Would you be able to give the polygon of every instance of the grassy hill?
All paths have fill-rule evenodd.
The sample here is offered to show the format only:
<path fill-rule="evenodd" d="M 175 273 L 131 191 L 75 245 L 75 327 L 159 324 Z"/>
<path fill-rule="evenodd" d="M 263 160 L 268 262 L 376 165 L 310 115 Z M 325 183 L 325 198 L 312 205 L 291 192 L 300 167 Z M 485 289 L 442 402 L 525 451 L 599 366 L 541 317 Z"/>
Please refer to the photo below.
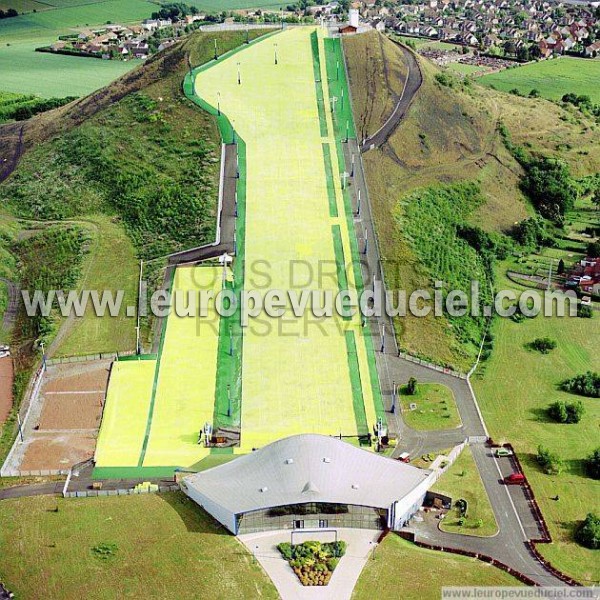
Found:
<path fill-rule="evenodd" d="M 518 189 L 520 167 L 507 152 L 496 130 L 497 112 L 468 88 L 442 86 L 435 78 L 438 69 L 421 60 L 424 82 L 402 124 L 382 148 L 369 151 L 363 157 L 382 252 L 387 264 L 386 277 L 390 288 L 411 290 L 431 287 L 434 279 L 452 273 L 462 282 L 476 277 L 464 259 L 464 252 L 473 253 L 456 236 L 456 228 L 462 224 L 475 224 L 493 233 L 504 230 L 528 214 L 529 209 Z M 400 345 L 412 353 L 466 370 L 476 357 L 482 322 L 470 324 L 468 332 L 456 330 L 452 323 L 442 318 L 416 318 L 409 316 L 396 322 Z M 344 41 L 350 76 L 356 121 L 364 124 L 367 130 L 377 129 L 380 122 L 378 115 L 368 112 L 362 97 L 393 97 L 394 93 L 381 77 L 367 81 L 372 91 L 362 92 L 363 81 L 358 75 L 362 72 L 374 72 L 382 59 L 396 64 L 401 54 L 396 45 L 374 32 Z M 440 198 L 424 190 L 429 187 L 450 186 Z M 475 184 L 470 190 L 452 188 L 455 184 L 466 181 Z M 441 211 L 451 218 L 451 223 L 434 217 Z M 460 215 L 452 209 L 459 200 L 461 204 Z M 434 229 L 426 221 L 431 218 L 436 222 Z M 368 46 L 370 51 L 358 48 L 359 44 Z M 445 247 L 440 242 L 440 235 L 444 239 Z"/>
<path fill-rule="evenodd" d="M 546 100 L 516 97 L 459 79 L 448 72 L 441 76 L 439 69 L 424 59 L 420 59 L 424 82 L 401 126 L 380 149 L 370 150 L 363 157 L 382 253 L 387 264 L 386 277 L 390 288 L 411 290 L 430 287 L 435 279 L 463 281 L 482 277 L 477 255 L 457 238 L 456 232 L 466 226 L 482 228 L 495 239 L 519 221 L 533 214 L 533 209 L 523 195 L 519 184 L 524 171 L 506 149 L 498 131 L 499 123 L 504 123 L 511 133 L 513 141 L 538 154 L 561 157 L 569 163 L 576 177 L 600 171 L 600 132 L 589 119 L 574 108 L 562 107 Z M 343 40 L 349 68 L 356 121 L 370 131 L 378 129 L 384 110 L 370 111 L 366 99 L 373 98 L 375 106 L 387 107 L 395 92 L 382 76 L 367 78 L 365 73 L 383 73 L 382 64 L 398 64 L 398 51 L 392 42 L 374 33 Z M 466 370 L 473 363 L 477 350 L 477 338 L 483 327 L 483 321 L 469 323 L 467 329 L 443 318 L 416 318 L 408 316 L 396 322 L 400 346 L 412 353 Z M 466 182 L 473 186 L 467 195 L 457 185 Z M 491 269 L 486 269 L 488 282 L 492 277 Z M 365 80 L 369 89 L 363 91 Z"/>

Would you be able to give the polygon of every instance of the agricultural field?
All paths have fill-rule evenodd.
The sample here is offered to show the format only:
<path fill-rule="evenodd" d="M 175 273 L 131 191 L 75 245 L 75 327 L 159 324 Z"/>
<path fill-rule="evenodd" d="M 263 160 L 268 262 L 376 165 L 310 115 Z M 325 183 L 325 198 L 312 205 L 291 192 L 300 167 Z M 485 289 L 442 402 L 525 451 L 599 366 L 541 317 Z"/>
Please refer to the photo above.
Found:
<path fill-rule="evenodd" d="M 181 493 L 170 493 L 89 499 L 64 499 L 48 497 L 0 501 L 0 555 L 12 557 L 2 562 L 2 577 L 5 584 L 20 598 L 38 598 L 40 588 L 49 597 L 73 600 L 83 597 L 95 599 L 135 597 L 174 599 L 182 598 L 182 590 L 193 590 L 196 596 L 237 600 L 256 597 L 275 600 L 279 596 L 268 578 L 246 550 L 235 538 L 227 533 L 196 505 Z"/>
<path fill-rule="evenodd" d="M 234 10 L 246 10 L 259 8 L 265 10 L 277 11 L 289 5 L 277 0 L 188 0 L 185 4 L 196 6 L 199 10 L 209 12 L 218 12 Z"/>
<path fill-rule="evenodd" d="M 114 60 L 107 61 L 89 58 L 35 52 L 35 48 L 41 45 L 39 41 L 20 41 L 5 45 L 0 45 L 0 70 L 2 77 L 0 84 L 2 91 L 37 95 L 44 97 L 84 96 L 108 84 L 140 64 L 139 60 L 122 61 Z"/>
<path fill-rule="evenodd" d="M 419 600 L 439 597 L 442 586 L 521 586 L 520 582 L 501 570 L 481 562 L 476 559 L 453 555 L 420 548 L 394 534 L 389 534 L 376 549 L 374 559 L 367 562 L 354 590 L 351 600 L 369 600 L 373 598 L 374 590 L 377 590 L 377 596 L 387 598 L 401 598 L 409 600 Z"/>
<path fill-rule="evenodd" d="M 560 100 L 565 93 L 574 93 L 580 95 L 589 95 L 593 102 L 600 103 L 600 90 L 598 84 L 600 77 L 600 61 L 596 60 L 567 57 L 563 57 L 559 59 L 546 60 L 483 76 L 478 81 L 484 85 L 491 86 L 506 92 L 516 88 L 525 96 L 533 89 L 537 89 L 542 97 L 554 100 Z"/>
<path fill-rule="evenodd" d="M 435 484 L 431 490 L 450 496 L 454 503 L 461 498 L 467 501 L 467 515 L 463 524 L 459 522 L 460 515 L 456 507 L 452 508 L 440 525 L 441 530 L 451 533 L 455 533 L 485 537 L 492 536 L 498 532 L 498 527 L 489 498 L 485 489 L 469 447 L 467 446 L 456 460 Z"/>
<path fill-rule="evenodd" d="M 418 384 L 416 393 L 412 395 L 407 394 L 407 386 L 402 386 L 400 390 L 400 396 L 402 404 L 403 418 L 407 425 L 414 429 L 423 430 L 446 429 L 461 426 L 461 421 L 452 391 L 446 386 L 439 384 Z M 416 409 L 411 409 L 410 404 L 416 404 Z"/>
<path fill-rule="evenodd" d="M 512 443 L 521 461 L 549 527 L 555 543 L 537 546 L 540 552 L 558 568 L 587 585 L 600 582 L 600 571 L 591 551 L 578 546 L 573 539 L 574 530 L 589 511 L 596 506 L 600 491 L 600 483 L 584 475 L 582 461 L 597 445 L 597 433 L 600 422 L 600 407 L 595 399 L 575 396 L 559 390 L 558 386 L 563 380 L 588 370 L 600 371 L 600 359 L 597 344 L 600 322 L 597 315 L 593 319 L 541 316 L 518 323 L 510 319 L 496 319 L 492 331 L 495 338 L 494 351 L 483 372 L 477 373 L 472 382 L 491 437 L 496 441 Z M 549 404 L 558 400 L 568 402 L 582 400 L 586 414 L 580 423 L 568 425 L 551 422 L 546 413 Z M 564 471 L 557 475 L 545 475 L 534 460 L 539 443 L 559 454 L 564 462 Z M 546 356 L 528 349 L 527 344 L 539 337 L 549 337 L 557 341 L 557 348 Z M 498 289 L 521 289 L 502 275 L 505 265 L 498 265 Z M 561 501 L 552 500 L 557 494 Z"/>

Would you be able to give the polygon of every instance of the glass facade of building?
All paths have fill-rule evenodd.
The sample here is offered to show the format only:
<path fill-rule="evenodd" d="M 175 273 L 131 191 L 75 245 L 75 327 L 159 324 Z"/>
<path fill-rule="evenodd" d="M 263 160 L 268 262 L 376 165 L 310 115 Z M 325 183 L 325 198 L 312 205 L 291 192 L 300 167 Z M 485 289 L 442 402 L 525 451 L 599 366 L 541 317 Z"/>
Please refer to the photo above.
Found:
<path fill-rule="evenodd" d="M 237 515 L 237 534 L 254 533 L 263 531 L 289 529 L 348 528 L 354 528 L 380 530 L 384 528 L 387 522 L 387 510 L 357 505 L 322 503 L 311 502 L 301 504 L 278 506 Z"/>

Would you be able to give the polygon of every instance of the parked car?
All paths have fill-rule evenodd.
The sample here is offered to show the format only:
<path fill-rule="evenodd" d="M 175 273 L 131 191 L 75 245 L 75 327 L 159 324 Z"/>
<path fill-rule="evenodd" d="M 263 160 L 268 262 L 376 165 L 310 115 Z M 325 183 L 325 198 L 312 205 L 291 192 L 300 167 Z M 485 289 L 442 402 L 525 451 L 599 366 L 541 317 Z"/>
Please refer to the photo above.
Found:
<path fill-rule="evenodd" d="M 500 447 L 495 450 L 495 456 L 498 457 L 508 457 L 513 455 L 513 453 L 510 449 L 502 447 Z"/>
<path fill-rule="evenodd" d="M 513 473 L 504 478 L 504 483 L 507 485 L 519 485 L 525 483 L 525 476 L 521 473 Z"/>
<path fill-rule="evenodd" d="M 400 454 L 397 459 L 398 460 L 405 463 L 409 463 L 410 461 L 410 457 L 409 453 L 405 452 L 404 452 Z"/>

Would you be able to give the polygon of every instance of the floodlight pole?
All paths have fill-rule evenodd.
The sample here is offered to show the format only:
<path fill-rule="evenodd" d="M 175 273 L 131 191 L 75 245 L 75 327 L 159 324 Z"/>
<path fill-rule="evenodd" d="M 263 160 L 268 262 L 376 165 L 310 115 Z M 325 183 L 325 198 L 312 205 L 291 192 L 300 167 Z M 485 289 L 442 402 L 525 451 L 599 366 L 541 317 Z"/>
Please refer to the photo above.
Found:
<path fill-rule="evenodd" d="M 348 143 L 349 139 L 349 121 L 347 121 L 346 124 L 346 128 L 345 143 Z"/>
<path fill-rule="evenodd" d="M 365 229 L 365 242 L 363 254 L 366 255 L 368 251 L 368 231 L 369 230 Z"/>
<path fill-rule="evenodd" d="M 336 81 L 339 80 L 339 61 L 340 60 L 336 61 Z"/>
<path fill-rule="evenodd" d="M 249 28 L 247 23 L 246 26 L 246 38 L 245 43 L 248 44 L 249 44 Z"/>
<path fill-rule="evenodd" d="M 337 102 L 338 98 L 335 96 L 334 95 L 331 99 L 331 103 L 332 109 L 331 107 L 333 117 L 335 118 L 335 103 Z"/>
<path fill-rule="evenodd" d="M 352 153 L 351 160 L 351 177 L 354 177 L 355 173 L 355 155 L 356 154 Z"/>
<path fill-rule="evenodd" d="M 237 218 L 238 216 L 238 194 L 236 189 L 235 196 L 234 213 L 234 217 Z"/>
<path fill-rule="evenodd" d="M 240 62 L 237 62 L 237 73 L 238 85 L 241 85 L 241 75 L 240 66 Z"/>
<path fill-rule="evenodd" d="M 344 106 L 344 91 L 342 88 L 341 93 L 341 109 L 343 112 Z"/>
<path fill-rule="evenodd" d="M 361 206 L 361 191 L 362 190 L 358 189 L 357 204 L 357 208 L 356 215 L 359 216 L 360 216 Z"/>
<path fill-rule="evenodd" d="M 229 332 L 230 348 L 229 352 L 230 356 L 233 356 L 234 351 L 233 346 L 233 342 L 232 327 L 230 323 L 229 328 Z"/>
<path fill-rule="evenodd" d="M 214 42 L 214 60 L 218 60 L 218 53 L 217 44 L 217 40 L 215 37 Z"/>
<path fill-rule="evenodd" d="M 381 328 L 381 353 L 384 353 L 385 351 L 385 325 L 383 324 Z"/>
<path fill-rule="evenodd" d="M 392 400 L 391 411 L 389 411 L 393 414 L 395 413 L 396 401 L 396 383 L 394 380 L 392 383 Z"/>
<path fill-rule="evenodd" d="M 345 190 L 346 188 L 346 180 L 348 176 L 348 174 L 347 172 L 343 172 L 341 175 L 342 179 L 342 190 Z"/>
<path fill-rule="evenodd" d="M 274 43 L 274 64 L 277 65 L 278 63 L 277 47 L 277 43 Z"/>
<path fill-rule="evenodd" d="M 217 112 L 218 116 L 221 116 L 220 103 L 220 92 L 217 92 Z"/>
<path fill-rule="evenodd" d="M 228 404 L 227 417 L 231 417 L 232 410 L 232 406 L 231 393 L 230 384 L 228 384 L 227 387 Z"/>

